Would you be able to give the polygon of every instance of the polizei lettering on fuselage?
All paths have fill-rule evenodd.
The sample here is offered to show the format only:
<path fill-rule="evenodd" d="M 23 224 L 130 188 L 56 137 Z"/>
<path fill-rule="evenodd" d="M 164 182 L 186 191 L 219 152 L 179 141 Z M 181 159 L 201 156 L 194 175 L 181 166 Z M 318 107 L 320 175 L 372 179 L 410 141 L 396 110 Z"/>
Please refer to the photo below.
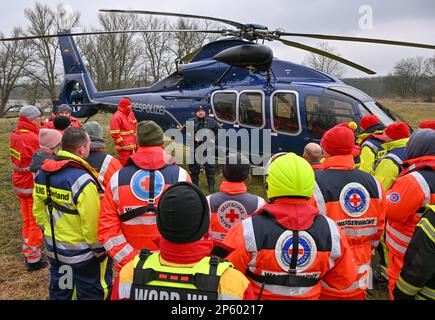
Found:
<path fill-rule="evenodd" d="M 135 288 L 134 292 L 135 296 L 135 300 L 208 300 L 207 295 L 198 294 L 194 293 L 189 293 L 181 294 L 178 292 L 169 291 L 161 290 Z"/>
<path fill-rule="evenodd" d="M 133 111 L 140 111 L 145 112 L 151 114 L 164 115 L 165 113 L 165 106 L 161 105 L 147 104 L 133 103 L 132 106 Z"/>

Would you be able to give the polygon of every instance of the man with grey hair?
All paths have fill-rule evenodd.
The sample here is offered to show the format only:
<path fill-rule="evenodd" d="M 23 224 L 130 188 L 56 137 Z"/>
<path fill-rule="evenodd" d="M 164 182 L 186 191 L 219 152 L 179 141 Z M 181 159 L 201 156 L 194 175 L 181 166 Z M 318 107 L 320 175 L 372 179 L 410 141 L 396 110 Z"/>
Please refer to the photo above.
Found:
<path fill-rule="evenodd" d="M 42 234 L 35 222 L 32 212 L 33 201 L 32 194 L 34 182 L 32 173 L 29 168 L 33 155 L 39 147 L 38 133 L 43 121 L 43 116 L 41 111 L 38 107 L 31 105 L 27 105 L 22 107 L 20 111 L 16 128 L 11 135 L 10 144 L 10 157 L 13 167 L 13 186 L 16 193 L 19 198 L 23 222 L 22 227 L 22 232 L 23 244 L 22 249 L 29 271 L 39 270 L 47 265 L 41 259 L 40 247 L 42 240 Z"/>
<path fill-rule="evenodd" d="M 305 146 L 303 154 L 303 158 L 309 162 L 314 170 L 318 170 L 322 168 L 321 161 L 321 160 L 323 156 L 323 152 L 322 148 L 319 144 L 315 143 L 309 143 Z"/>

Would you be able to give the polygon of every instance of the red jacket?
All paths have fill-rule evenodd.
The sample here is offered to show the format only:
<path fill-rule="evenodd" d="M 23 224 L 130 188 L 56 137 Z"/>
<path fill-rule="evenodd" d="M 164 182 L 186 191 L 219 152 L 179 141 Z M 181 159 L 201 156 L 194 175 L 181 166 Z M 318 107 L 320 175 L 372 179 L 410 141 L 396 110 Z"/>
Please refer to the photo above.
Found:
<path fill-rule="evenodd" d="M 113 258 L 118 268 L 124 265 L 135 257 L 141 249 L 146 248 L 153 250 L 158 249 L 153 240 L 160 236 L 156 223 L 156 212 L 146 211 L 146 206 L 148 206 L 150 170 L 155 170 L 155 207 L 157 207 L 160 197 L 164 190 L 179 181 L 191 181 L 187 172 L 173 162 L 172 158 L 167 155 L 162 147 L 140 147 L 136 153 L 130 157 L 128 164 L 120 170 L 114 173 L 105 191 L 101 206 L 101 213 L 99 218 L 98 239 L 104 246 L 109 255 Z M 125 214 L 132 210 L 141 207 L 145 211 L 141 214 L 124 222 Z"/>
<path fill-rule="evenodd" d="M 389 251 L 403 260 L 404 255 L 413 235 L 415 228 L 421 217 L 427 205 L 435 204 L 435 156 L 426 156 L 424 157 L 411 159 L 404 162 L 410 166 L 405 170 L 401 174 L 394 183 L 387 194 L 387 204 L 386 215 L 387 219 L 386 236 L 386 242 Z"/>
<path fill-rule="evenodd" d="M 17 126 L 13 132 L 10 141 L 10 156 L 13 166 L 13 184 L 16 194 L 21 197 L 32 197 L 34 182 L 34 178 L 29 168 L 33 155 L 39 147 L 39 140 L 38 138 L 39 128 L 32 122 L 28 118 L 19 116 Z"/>
<path fill-rule="evenodd" d="M 134 114 L 129 107 L 125 107 L 119 106 L 117 111 L 112 117 L 110 121 L 110 133 L 115 143 L 116 150 L 137 150 L 136 136 L 137 122 L 136 118 Z"/>
<path fill-rule="evenodd" d="M 384 192 L 379 182 L 371 175 L 355 168 L 352 155 L 328 157 L 324 160 L 322 171 L 316 171 L 316 183 L 313 201 L 322 213 L 333 219 L 342 230 L 353 252 L 358 268 L 359 277 L 357 281 L 345 290 L 336 291 L 325 286 L 324 291 L 329 295 L 340 297 L 347 297 L 357 295 L 368 288 L 371 267 L 370 265 L 375 249 L 378 245 L 384 230 L 386 201 Z"/>
<path fill-rule="evenodd" d="M 69 118 L 71 122 L 71 126 L 75 127 L 80 128 L 82 127 L 81 123 L 75 117 L 71 116 Z M 45 123 L 44 128 L 51 129 L 56 129 L 54 125 L 53 121 L 56 116 L 52 117 L 53 118 L 49 121 Z M 63 133 L 63 131 L 59 130 L 59 131 Z"/>
<path fill-rule="evenodd" d="M 355 281 L 357 273 L 351 250 L 342 232 L 331 219 L 319 214 L 316 208 L 308 204 L 308 200 L 302 199 L 281 198 L 276 200 L 271 204 L 267 204 L 251 216 L 235 225 L 227 234 L 224 243 L 236 249 L 227 258 L 237 269 L 246 274 L 254 288 L 254 291 L 258 296 L 262 283 L 266 283 L 261 298 L 265 300 L 306 299 L 318 299 L 321 292 L 321 280 L 330 286 L 339 289 L 343 289 L 349 286 Z M 303 285 L 295 283 L 292 285 L 288 283 L 284 284 L 289 278 L 289 271 L 293 262 L 293 237 L 298 231 L 298 254 L 296 260 L 294 276 L 300 281 L 310 282 Z"/>

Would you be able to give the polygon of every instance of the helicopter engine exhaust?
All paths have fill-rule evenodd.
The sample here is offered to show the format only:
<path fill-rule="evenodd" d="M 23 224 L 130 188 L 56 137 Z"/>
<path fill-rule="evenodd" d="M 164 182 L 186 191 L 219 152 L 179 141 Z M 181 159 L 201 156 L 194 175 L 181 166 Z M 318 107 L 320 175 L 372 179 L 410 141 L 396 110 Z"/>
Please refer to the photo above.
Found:
<path fill-rule="evenodd" d="M 260 71 L 268 71 L 271 65 L 273 58 L 273 51 L 268 47 L 263 45 L 257 44 L 245 44 L 226 49 L 212 57 L 213 59 L 222 62 L 231 66 L 249 69 L 254 69 Z"/>

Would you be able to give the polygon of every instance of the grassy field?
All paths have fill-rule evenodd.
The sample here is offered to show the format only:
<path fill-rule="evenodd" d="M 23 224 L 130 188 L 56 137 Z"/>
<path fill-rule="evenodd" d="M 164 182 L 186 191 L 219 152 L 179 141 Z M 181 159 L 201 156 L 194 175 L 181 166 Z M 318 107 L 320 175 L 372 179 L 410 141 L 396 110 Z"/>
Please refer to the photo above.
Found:
<path fill-rule="evenodd" d="M 0 299 L 48 299 L 48 269 L 46 269 L 31 273 L 27 272 L 21 250 L 21 219 L 18 201 L 12 188 L 12 181 L 11 177 L 12 169 L 9 158 L 9 138 L 16 124 L 16 118 L 0 119 L 0 135 L 1 147 L 0 167 L 4 168 L 0 171 L 0 226 L 1 230 L 0 237 Z M 435 104 L 421 103 L 405 103 L 393 100 L 381 100 L 381 103 L 397 112 L 406 119 L 415 128 L 419 122 L 423 120 L 434 119 Z M 108 143 L 107 150 L 110 154 L 115 154 L 114 147 L 109 134 L 108 123 L 110 118 L 110 114 L 98 114 L 92 119 L 101 122 L 105 128 L 105 139 Z M 261 177 L 255 176 L 249 184 L 249 191 L 265 198 L 265 194 Z M 374 290 L 369 295 L 369 299 L 388 299 L 384 290 Z M 205 178 L 202 173 L 200 183 L 203 190 L 207 189 Z M 222 177 L 218 173 L 217 184 L 221 181 Z"/>

